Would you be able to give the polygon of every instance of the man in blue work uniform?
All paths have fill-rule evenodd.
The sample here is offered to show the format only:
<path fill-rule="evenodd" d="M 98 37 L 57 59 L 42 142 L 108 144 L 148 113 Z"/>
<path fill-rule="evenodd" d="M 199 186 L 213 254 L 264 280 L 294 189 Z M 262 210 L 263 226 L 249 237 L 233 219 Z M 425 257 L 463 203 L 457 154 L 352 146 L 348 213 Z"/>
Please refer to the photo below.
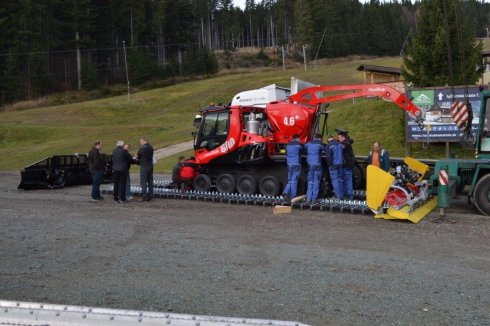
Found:
<path fill-rule="evenodd" d="M 352 170 L 355 165 L 355 159 L 351 143 L 347 133 L 343 131 L 338 133 L 339 142 L 343 145 L 343 151 L 344 165 L 342 171 L 343 187 L 344 195 L 348 197 L 348 199 L 353 199 L 354 195 L 353 194 L 353 174 Z"/>
<path fill-rule="evenodd" d="M 330 179 L 334 190 L 335 198 L 342 199 L 344 195 L 343 182 L 342 177 L 343 173 L 344 161 L 343 153 L 344 149 L 341 143 L 333 137 L 334 136 L 329 135 L 329 141 L 327 147 L 327 161 L 329 168 Z"/>
<path fill-rule="evenodd" d="M 301 172 L 301 154 L 303 151 L 303 147 L 299 140 L 299 135 L 295 134 L 290 142 L 286 147 L 286 154 L 288 170 L 288 182 L 286 186 L 282 195 L 285 201 L 290 201 L 290 199 L 296 197 L 297 191 L 298 180 L 300 176 Z"/>
<path fill-rule="evenodd" d="M 325 147 L 321 140 L 322 136 L 320 134 L 316 134 L 313 140 L 309 142 L 304 145 L 307 153 L 307 161 L 309 168 L 307 177 L 308 181 L 307 194 L 307 198 L 306 196 L 307 203 L 313 203 L 317 201 L 322 173 L 322 164 L 321 166 L 322 155 L 325 151 Z"/>

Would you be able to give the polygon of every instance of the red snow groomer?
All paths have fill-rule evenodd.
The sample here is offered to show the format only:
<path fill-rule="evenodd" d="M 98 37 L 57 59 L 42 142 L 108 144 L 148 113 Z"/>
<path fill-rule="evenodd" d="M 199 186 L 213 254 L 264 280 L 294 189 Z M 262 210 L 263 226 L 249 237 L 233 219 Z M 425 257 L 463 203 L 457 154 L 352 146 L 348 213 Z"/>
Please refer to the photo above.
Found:
<path fill-rule="evenodd" d="M 202 109 L 195 121 L 196 132 L 194 133 L 196 162 L 201 166 L 201 172 L 194 182 L 194 189 L 198 191 L 207 191 L 214 187 L 220 192 L 228 193 L 237 192 L 244 195 L 259 193 L 266 196 L 274 196 L 281 193 L 287 182 L 287 167 L 285 163 L 284 148 L 294 134 L 298 134 L 302 143 L 310 141 L 316 133 L 325 133 L 327 113 L 325 103 L 362 97 L 381 97 L 396 104 L 413 116 L 418 122 L 422 122 L 422 111 L 408 100 L 404 95 L 392 88 L 382 84 L 368 84 L 363 85 L 314 86 L 306 88 L 289 97 L 289 89 L 278 88 L 274 85 L 261 89 L 240 93 L 235 96 L 230 106 L 210 106 Z M 361 185 L 365 182 L 360 168 L 354 168 L 355 184 Z M 302 175 L 299 185 L 299 194 L 305 189 L 305 176 Z M 328 190 L 328 177 L 322 186 L 323 194 Z"/>

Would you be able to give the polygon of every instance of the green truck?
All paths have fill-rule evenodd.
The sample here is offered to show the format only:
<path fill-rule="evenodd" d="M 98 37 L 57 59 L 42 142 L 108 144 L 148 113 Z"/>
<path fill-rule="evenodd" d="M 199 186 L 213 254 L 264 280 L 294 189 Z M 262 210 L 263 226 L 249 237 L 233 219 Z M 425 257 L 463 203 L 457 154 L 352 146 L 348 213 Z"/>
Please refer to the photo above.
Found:
<path fill-rule="evenodd" d="M 475 137 L 475 159 L 442 159 L 437 161 L 434 168 L 434 172 L 430 179 L 433 191 L 437 189 L 438 201 L 438 205 L 441 217 L 445 215 L 446 208 L 450 206 L 451 199 L 460 194 L 467 194 L 468 198 L 468 204 L 473 203 L 480 212 L 485 215 L 490 215 L 490 133 L 488 126 L 490 126 L 490 90 L 484 90 L 481 94 L 481 103 L 478 128 Z"/>

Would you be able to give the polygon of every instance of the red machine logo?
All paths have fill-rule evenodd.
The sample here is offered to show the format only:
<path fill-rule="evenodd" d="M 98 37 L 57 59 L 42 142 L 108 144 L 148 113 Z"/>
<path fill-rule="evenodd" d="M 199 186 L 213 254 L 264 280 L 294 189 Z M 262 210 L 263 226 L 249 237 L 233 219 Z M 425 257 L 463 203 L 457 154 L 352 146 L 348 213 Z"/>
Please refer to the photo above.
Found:
<path fill-rule="evenodd" d="M 224 142 L 220 147 L 222 153 L 225 153 L 232 149 L 235 144 L 235 140 L 236 139 L 232 138 Z"/>

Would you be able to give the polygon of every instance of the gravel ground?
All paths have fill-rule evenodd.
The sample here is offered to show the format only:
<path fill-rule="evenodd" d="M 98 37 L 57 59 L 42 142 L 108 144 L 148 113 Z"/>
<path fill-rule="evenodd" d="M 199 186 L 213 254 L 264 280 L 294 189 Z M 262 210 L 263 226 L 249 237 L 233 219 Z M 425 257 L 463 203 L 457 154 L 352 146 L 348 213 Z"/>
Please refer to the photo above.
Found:
<path fill-rule="evenodd" d="M 270 208 L 160 199 L 148 203 L 134 202 L 118 206 L 107 196 L 101 204 L 89 201 L 89 185 L 58 190 L 16 191 L 20 174 L 0 171 L 0 299 L 30 301 L 184 313 L 301 321 L 313 325 L 357 324 L 361 325 L 422 324 L 490 325 L 490 218 L 479 215 L 461 199 L 447 214 L 456 224 L 432 224 L 427 217 L 416 225 L 403 222 L 376 220 L 369 215 L 356 215 L 297 210 L 289 215 L 273 216 Z"/>

